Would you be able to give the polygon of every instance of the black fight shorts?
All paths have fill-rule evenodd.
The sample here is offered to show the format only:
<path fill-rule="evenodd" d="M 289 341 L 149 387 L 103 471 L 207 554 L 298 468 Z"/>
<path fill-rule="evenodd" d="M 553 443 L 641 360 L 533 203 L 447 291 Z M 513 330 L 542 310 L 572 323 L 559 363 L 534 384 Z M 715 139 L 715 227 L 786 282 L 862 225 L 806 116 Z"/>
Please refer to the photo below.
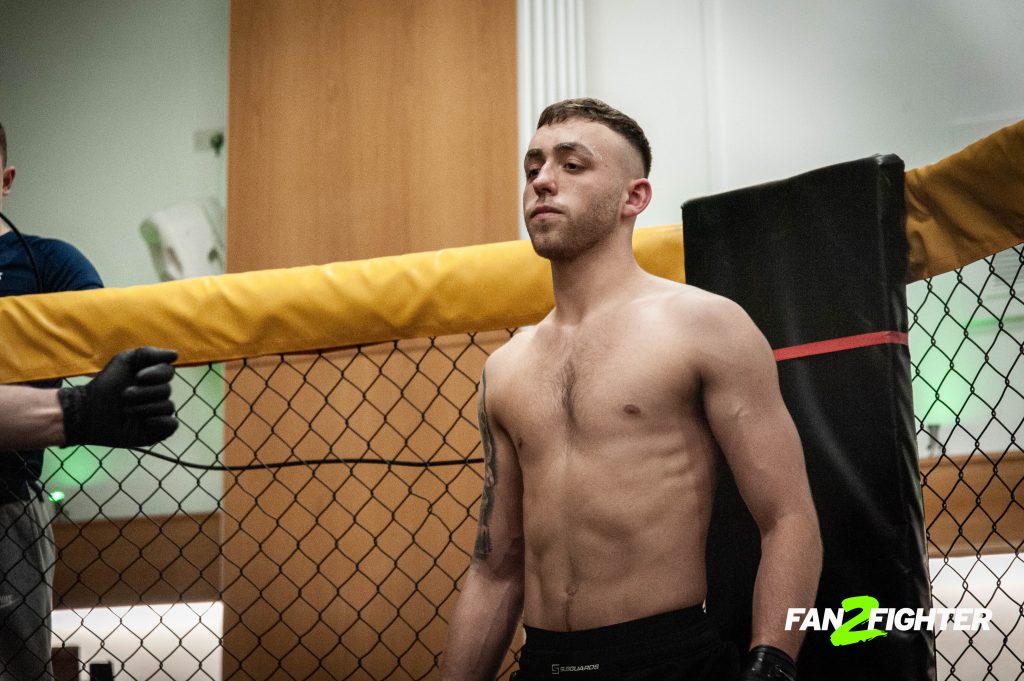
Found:
<path fill-rule="evenodd" d="M 637 620 L 594 629 L 569 632 L 556 632 L 526 627 L 526 639 L 521 654 L 519 670 L 511 678 L 515 681 L 729 681 L 738 676 L 739 658 L 735 646 L 723 640 L 711 624 L 700 605 Z"/>

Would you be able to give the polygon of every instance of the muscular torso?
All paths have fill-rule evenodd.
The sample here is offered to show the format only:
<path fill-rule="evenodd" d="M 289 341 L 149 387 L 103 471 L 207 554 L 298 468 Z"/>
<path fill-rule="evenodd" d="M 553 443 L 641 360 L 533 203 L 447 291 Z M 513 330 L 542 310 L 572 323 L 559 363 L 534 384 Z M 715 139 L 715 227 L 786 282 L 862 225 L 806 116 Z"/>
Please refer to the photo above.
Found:
<path fill-rule="evenodd" d="M 701 603 L 706 593 L 704 551 L 715 478 L 716 447 L 703 413 L 694 350 L 701 341 L 698 333 L 666 318 L 665 296 L 679 296 L 678 290 L 658 285 L 629 304 L 612 307 L 572 327 L 553 323 L 550 319 L 516 337 L 503 351 L 497 375 L 489 375 L 488 403 L 493 417 L 514 447 L 522 475 L 524 549 L 524 622 L 532 627 L 568 631 L 602 626 Z"/>

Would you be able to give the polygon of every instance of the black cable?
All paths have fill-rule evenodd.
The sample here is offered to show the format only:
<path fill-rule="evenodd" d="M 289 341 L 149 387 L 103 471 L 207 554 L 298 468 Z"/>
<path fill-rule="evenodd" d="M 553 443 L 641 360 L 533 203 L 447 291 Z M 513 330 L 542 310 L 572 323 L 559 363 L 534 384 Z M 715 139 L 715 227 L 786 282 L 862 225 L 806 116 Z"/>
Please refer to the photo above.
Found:
<path fill-rule="evenodd" d="M 482 458 L 472 459 L 456 459 L 424 462 L 368 459 L 362 458 L 332 458 L 239 465 L 203 464 L 185 461 L 177 457 L 160 454 L 148 449 L 130 447 L 126 448 L 138 454 L 147 455 L 188 468 L 210 471 L 221 471 L 225 472 L 283 468 L 297 466 L 315 466 L 331 464 L 370 464 L 405 467 L 427 468 L 439 466 L 464 465 L 484 462 Z M 25 249 L 34 273 L 39 293 L 43 292 L 42 279 L 32 251 L 19 230 L 7 216 L 0 212 L 0 217 L 13 231 Z"/>
<path fill-rule="evenodd" d="M 425 468 L 483 463 L 483 458 L 467 459 L 449 459 L 437 461 L 407 461 L 354 458 L 330 458 L 264 463 L 231 465 L 217 464 L 201 464 L 193 462 L 189 462 L 177 457 L 160 454 L 149 449 L 128 447 L 133 453 L 147 455 L 188 468 L 210 471 L 221 471 L 225 472 L 276 469 L 298 466 L 315 466 L 331 464 L 369 464 L 404 467 Z"/>
<path fill-rule="evenodd" d="M 393 466 L 422 468 L 483 463 L 483 458 L 469 459 L 455 459 L 423 462 L 356 458 L 332 458 L 239 465 L 203 464 L 185 461 L 181 458 L 160 454 L 149 449 L 129 447 L 127 449 L 135 453 L 147 455 L 188 468 L 210 471 L 220 471 L 225 472 L 283 468 L 297 466 L 315 466 L 331 464 L 371 464 Z M 42 279 L 32 251 L 19 230 L 7 216 L 0 212 L 0 217 L 13 231 L 25 249 L 34 273 L 39 293 L 43 292 Z"/>
<path fill-rule="evenodd" d="M 36 282 L 38 293 L 44 293 L 42 278 L 32 251 L 24 237 L 11 220 L 0 211 L 0 217 L 12 230 L 24 248 L 28 256 L 30 264 L 32 268 Z"/>
<path fill-rule="evenodd" d="M 188 468 L 212 471 L 243 471 L 265 469 L 276 469 L 297 466 L 314 466 L 330 464 L 370 464 L 405 467 L 428 468 L 438 466 L 465 465 L 484 462 L 482 458 L 472 459 L 458 459 L 424 462 L 368 459 L 362 458 L 333 458 L 240 465 L 202 464 L 185 461 L 177 457 L 160 454 L 150 449 L 126 448 L 136 453 L 150 456 Z M 37 287 L 40 293 L 44 292 L 40 272 L 31 249 L 22 234 L 8 217 L 0 211 L 0 217 L 13 231 L 25 249 L 35 276 Z"/>

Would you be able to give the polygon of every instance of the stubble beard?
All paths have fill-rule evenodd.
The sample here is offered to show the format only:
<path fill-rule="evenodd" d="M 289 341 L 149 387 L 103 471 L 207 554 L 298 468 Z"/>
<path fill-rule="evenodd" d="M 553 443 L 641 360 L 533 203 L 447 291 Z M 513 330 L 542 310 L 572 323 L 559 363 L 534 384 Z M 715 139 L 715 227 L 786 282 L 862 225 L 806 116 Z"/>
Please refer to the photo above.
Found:
<path fill-rule="evenodd" d="M 613 232 L 618 223 L 618 194 L 606 196 L 599 201 L 592 202 L 584 212 L 576 216 L 565 216 L 564 224 L 550 227 L 537 234 L 530 227 L 530 220 L 525 221 L 535 253 L 551 261 L 569 261 L 587 252 Z"/>

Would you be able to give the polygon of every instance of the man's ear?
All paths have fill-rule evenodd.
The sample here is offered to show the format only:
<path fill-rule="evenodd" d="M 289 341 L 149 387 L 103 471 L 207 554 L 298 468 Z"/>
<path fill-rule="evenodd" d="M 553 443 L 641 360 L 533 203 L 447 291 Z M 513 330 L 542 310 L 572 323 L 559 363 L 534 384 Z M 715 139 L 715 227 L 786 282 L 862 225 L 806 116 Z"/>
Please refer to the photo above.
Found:
<path fill-rule="evenodd" d="M 2 195 L 6 196 L 10 191 L 12 185 L 16 174 L 16 170 L 14 166 L 9 166 L 3 169 L 2 178 Z"/>
<path fill-rule="evenodd" d="M 630 182 L 627 187 L 627 192 L 626 202 L 623 208 L 623 217 L 630 218 L 635 217 L 645 210 L 652 198 L 652 188 L 650 182 L 645 178 L 638 178 Z"/>

